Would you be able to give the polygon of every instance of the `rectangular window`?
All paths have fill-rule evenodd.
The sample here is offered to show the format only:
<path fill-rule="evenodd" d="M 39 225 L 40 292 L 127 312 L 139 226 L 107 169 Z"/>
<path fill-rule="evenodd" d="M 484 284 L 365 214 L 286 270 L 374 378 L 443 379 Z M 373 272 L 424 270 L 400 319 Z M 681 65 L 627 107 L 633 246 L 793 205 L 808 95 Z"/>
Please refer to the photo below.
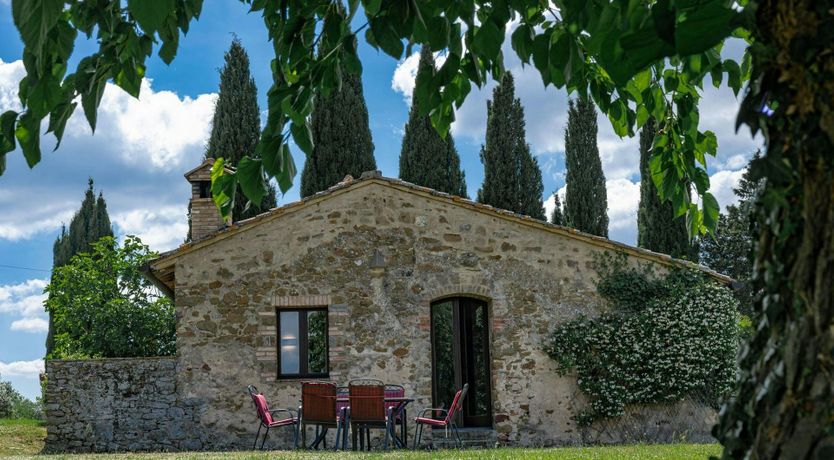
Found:
<path fill-rule="evenodd" d="M 278 309 L 276 313 L 278 337 L 278 378 L 307 377 L 326 377 L 328 373 L 328 317 L 326 308 L 315 308 L 313 309 Z"/>

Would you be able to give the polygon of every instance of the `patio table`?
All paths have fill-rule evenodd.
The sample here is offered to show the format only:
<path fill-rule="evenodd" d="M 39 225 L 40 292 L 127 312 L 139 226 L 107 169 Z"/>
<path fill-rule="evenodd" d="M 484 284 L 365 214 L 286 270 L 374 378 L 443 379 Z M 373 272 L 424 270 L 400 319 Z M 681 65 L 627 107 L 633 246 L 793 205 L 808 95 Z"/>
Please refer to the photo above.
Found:
<path fill-rule="evenodd" d="M 397 405 L 392 407 L 392 414 L 396 414 L 395 417 L 399 415 L 402 423 L 402 438 L 398 437 L 392 423 L 392 438 L 396 447 L 407 448 L 407 420 L 403 413 L 407 405 L 414 401 L 414 398 L 404 397 L 385 397 L 384 400 L 387 403 L 397 403 Z M 336 401 L 342 403 L 349 403 L 349 396 L 345 395 L 341 395 L 337 397 Z"/>

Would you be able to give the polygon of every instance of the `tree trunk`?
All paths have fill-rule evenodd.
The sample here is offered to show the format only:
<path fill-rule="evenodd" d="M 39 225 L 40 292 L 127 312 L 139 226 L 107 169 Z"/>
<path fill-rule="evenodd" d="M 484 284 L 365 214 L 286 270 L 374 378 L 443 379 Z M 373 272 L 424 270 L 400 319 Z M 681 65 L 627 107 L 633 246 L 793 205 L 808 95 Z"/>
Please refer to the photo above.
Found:
<path fill-rule="evenodd" d="M 754 284 L 759 293 L 754 306 L 758 316 L 758 329 L 742 356 L 740 390 L 724 409 L 715 433 L 724 445 L 724 458 L 787 458 L 834 459 L 834 45 L 834 0 L 760 0 L 748 6 L 755 8 L 752 80 L 738 119 L 765 134 L 768 155 L 753 165 L 754 173 L 768 182 L 758 205 L 761 233 L 758 240 Z"/>

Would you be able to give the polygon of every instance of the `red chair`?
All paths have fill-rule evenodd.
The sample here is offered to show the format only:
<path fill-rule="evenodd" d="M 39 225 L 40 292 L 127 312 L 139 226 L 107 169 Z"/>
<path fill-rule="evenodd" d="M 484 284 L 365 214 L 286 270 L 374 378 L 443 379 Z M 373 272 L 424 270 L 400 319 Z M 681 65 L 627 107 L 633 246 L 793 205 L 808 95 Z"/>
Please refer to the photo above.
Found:
<path fill-rule="evenodd" d="M 302 401 L 300 423 L 302 444 L 306 447 L 306 425 L 315 425 L 317 435 L 310 447 L 315 449 L 323 441 L 326 449 L 326 436 L 328 428 L 337 428 L 335 449 L 339 449 L 339 442 L 344 439 L 343 432 L 346 428 L 344 412 L 337 411 L 337 387 L 335 383 L 329 382 L 302 382 Z"/>
<path fill-rule="evenodd" d="M 257 448 L 257 443 L 262 427 L 266 429 L 261 445 L 262 450 L 269 433 L 270 428 L 287 426 L 293 428 L 293 439 L 294 445 L 297 449 L 298 443 L 298 417 L 297 412 L 289 409 L 280 409 L 270 410 L 263 394 L 259 392 L 255 386 L 249 385 L 247 389 L 257 411 L 258 417 L 260 422 L 253 447 L 253 449 Z M 285 418 L 276 418 L 277 413 L 285 413 L 289 416 Z"/>
<path fill-rule="evenodd" d="M 349 382 L 349 397 L 350 403 L 349 416 L 352 433 L 353 449 L 357 448 L 357 434 L 359 438 L 359 448 L 363 448 L 367 436 L 368 449 L 370 449 L 370 428 L 381 428 L 385 430 L 384 449 L 388 449 L 389 436 L 392 431 L 390 412 L 385 406 L 385 384 L 377 379 L 356 379 Z"/>
<path fill-rule="evenodd" d="M 416 449 L 420 442 L 424 426 L 429 425 L 435 427 L 442 427 L 446 429 L 446 434 L 448 438 L 448 429 L 451 428 L 455 438 L 455 443 L 458 448 L 462 447 L 462 441 L 459 434 L 457 426 L 454 420 L 456 414 L 462 410 L 462 404 L 468 389 L 468 384 L 465 384 L 462 389 L 457 392 L 452 403 L 448 409 L 440 409 L 428 408 L 423 410 L 415 420 L 417 427 L 413 448 Z M 446 416 L 442 419 L 437 419 L 425 416 L 426 413 L 439 415 L 445 412 Z"/>
<path fill-rule="evenodd" d="M 385 404 L 386 414 L 391 410 L 392 416 L 392 424 L 395 426 L 399 424 L 401 429 L 400 435 L 403 445 L 407 445 L 407 412 L 405 408 L 398 412 L 394 412 L 403 403 L 394 401 L 390 402 L 386 401 Z M 385 387 L 385 398 L 405 398 L 405 390 L 402 385 L 386 384 Z"/>

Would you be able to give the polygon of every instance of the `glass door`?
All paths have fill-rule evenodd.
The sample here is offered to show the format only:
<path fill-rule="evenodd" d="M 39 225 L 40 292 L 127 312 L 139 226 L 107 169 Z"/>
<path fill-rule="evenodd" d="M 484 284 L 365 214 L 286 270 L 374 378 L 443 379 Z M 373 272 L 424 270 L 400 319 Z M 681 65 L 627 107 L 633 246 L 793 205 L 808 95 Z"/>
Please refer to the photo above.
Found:
<path fill-rule="evenodd" d="M 431 306 L 432 334 L 433 381 L 433 407 L 449 408 L 455 394 L 464 384 L 469 384 L 468 392 L 464 400 L 462 415 L 457 421 L 461 426 L 476 427 L 487 427 L 492 425 L 490 374 L 488 313 L 486 303 L 475 299 L 465 298 L 455 298 L 441 300 Z"/>

